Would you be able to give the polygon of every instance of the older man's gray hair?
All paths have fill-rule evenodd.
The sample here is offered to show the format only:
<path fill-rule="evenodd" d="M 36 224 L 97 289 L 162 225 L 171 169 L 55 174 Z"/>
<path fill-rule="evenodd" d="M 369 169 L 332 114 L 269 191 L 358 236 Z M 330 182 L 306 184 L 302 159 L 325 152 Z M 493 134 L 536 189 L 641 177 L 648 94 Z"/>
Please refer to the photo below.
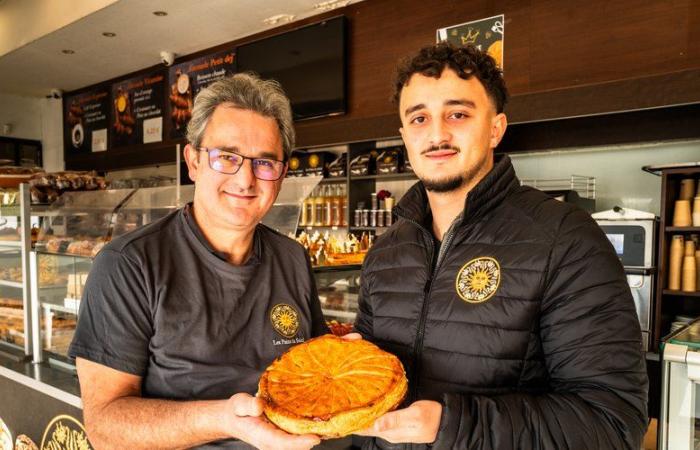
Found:
<path fill-rule="evenodd" d="M 238 108 L 255 112 L 275 120 L 278 126 L 282 142 L 285 159 L 288 159 L 295 144 L 295 134 L 290 103 L 279 83 L 273 80 L 262 80 L 257 75 L 250 73 L 240 73 L 214 82 L 199 93 L 195 99 L 191 119 L 187 128 L 187 140 L 196 148 L 200 147 L 208 122 L 218 105 L 229 103 Z"/>

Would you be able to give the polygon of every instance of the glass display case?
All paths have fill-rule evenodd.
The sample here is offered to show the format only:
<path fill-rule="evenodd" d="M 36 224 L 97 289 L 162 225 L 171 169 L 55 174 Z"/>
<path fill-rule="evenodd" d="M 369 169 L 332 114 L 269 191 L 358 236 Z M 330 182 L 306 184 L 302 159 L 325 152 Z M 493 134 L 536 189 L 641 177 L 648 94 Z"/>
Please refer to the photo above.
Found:
<path fill-rule="evenodd" d="M 0 353 L 17 360 L 22 359 L 31 353 L 31 342 L 27 331 L 31 322 L 29 303 L 28 253 L 31 248 L 31 227 L 37 225 L 39 218 L 30 214 L 29 188 L 25 183 L 16 188 L 2 188 L 0 194 Z"/>
<path fill-rule="evenodd" d="M 156 188 L 124 189 L 64 193 L 45 212 L 45 219 L 30 259 L 32 306 L 37 318 L 33 324 L 33 335 L 41 337 L 34 342 L 33 354 L 35 363 L 46 359 L 58 365 L 71 364 L 66 355 L 77 323 L 77 316 L 83 289 L 94 258 L 108 241 L 114 238 L 159 219 L 193 199 L 193 186 L 165 186 Z"/>
<path fill-rule="evenodd" d="M 358 299 L 361 265 L 347 265 L 349 266 L 321 267 L 314 268 L 314 273 L 323 314 L 332 331 L 336 334 L 344 334 L 350 330 L 358 310 Z"/>
<path fill-rule="evenodd" d="M 700 371 L 700 320 L 696 320 L 667 339 L 663 347 L 662 388 L 662 401 L 658 439 L 660 450 L 700 450 Z"/>

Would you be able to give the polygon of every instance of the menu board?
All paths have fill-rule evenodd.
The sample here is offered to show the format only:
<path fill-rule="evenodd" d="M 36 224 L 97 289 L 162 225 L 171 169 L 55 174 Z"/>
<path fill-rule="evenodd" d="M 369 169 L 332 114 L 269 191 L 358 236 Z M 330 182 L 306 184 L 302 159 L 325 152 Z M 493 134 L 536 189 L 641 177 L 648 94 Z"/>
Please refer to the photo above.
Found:
<path fill-rule="evenodd" d="M 172 66 L 169 70 L 169 94 L 166 114 L 171 123 L 169 138 L 175 139 L 185 137 L 187 124 L 191 116 L 194 99 L 201 89 L 215 81 L 236 72 L 235 61 L 235 51 L 223 51 L 194 59 Z"/>
<path fill-rule="evenodd" d="M 443 28 L 437 30 L 437 42 L 447 41 L 457 46 L 473 45 L 482 50 L 486 50 L 496 61 L 499 67 L 503 70 L 504 28 L 504 15 L 500 15 Z"/>
<path fill-rule="evenodd" d="M 110 98 L 108 88 L 102 87 L 66 97 L 64 103 L 64 147 L 69 154 L 103 151 L 107 149 L 107 134 Z"/>
<path fill-rule="evenodd" d="M 161 69 L 153 72 L 119 82 L 112 85 L 112 114 L 110 128 L 110 143 L 112 148 L 154 142 L 159 142 L 163 140 L 163 107 L 165 100 L 165 74 Z"/>

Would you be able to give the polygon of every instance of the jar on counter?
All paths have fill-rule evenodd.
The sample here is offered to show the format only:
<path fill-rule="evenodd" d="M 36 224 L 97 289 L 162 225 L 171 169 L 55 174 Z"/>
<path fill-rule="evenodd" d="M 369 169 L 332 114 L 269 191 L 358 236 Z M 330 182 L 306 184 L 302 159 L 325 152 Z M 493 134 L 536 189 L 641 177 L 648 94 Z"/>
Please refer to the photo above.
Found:
<path fill-rule="evenodd" d="M 362 210 L 360 209 L 356 209 L 354 212 L 354 226 L 357 227 L 361 227 L 362 225 Z"/>
<path fill-rule="evenodd" d="M 369 211 L 371 211 L 367 209 L 363 209 L 362 212 L 362 221 L 361 226 L 364 227 L 369 227 Z"/>
<path fill-rule="evenodd" d="M 372 227 L 377 227 L 377 220 L 378 210 L 376 209 L 371 209 L 369 213 L 369 226 Z"/>
<path fill-rule="evenodd" d="M 390 227 L 393 224 L 392 211 L 393 210 L 389 209 L 385 211 L 385 225 L 386 227 Z"/>
<path fill-rule="evenodd" d="M 376 226 L 379 227 L 384 227 L 385 225 L 385 209 L 381 209 L 377 211 L 376 220 Z"/>

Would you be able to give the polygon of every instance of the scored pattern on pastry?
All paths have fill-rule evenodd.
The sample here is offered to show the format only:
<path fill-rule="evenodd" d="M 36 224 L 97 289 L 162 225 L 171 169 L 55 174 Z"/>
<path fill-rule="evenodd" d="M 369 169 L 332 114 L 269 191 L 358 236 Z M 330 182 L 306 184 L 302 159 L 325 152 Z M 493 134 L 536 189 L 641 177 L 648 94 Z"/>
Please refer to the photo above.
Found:
<path fill-rule="evenodd" d="M 389 409 L 393 409 L 402 399 L 406 389 L 406 381 L 403 367 L 397 357 L 381 350 L 373 344 L 364 340 L 350 341 L 327 335 L 294 347 L 270 365 L 261 378 L 259 395 L 265 399 L 268 405 L 266 413 L 272 421 L 282 415 L 286 426 L 288 421 L 306 420 L 313 425 L 350 412 L 355 412 L 357 417 L 367 419 L 357 424 L 360 428 Z M 308 429 L 308 423 L 301 429 L 322 434 L 329 430 L 323 429 Z M 328 436 L 343 435 L 342 430 L 328 432 Z"/>

